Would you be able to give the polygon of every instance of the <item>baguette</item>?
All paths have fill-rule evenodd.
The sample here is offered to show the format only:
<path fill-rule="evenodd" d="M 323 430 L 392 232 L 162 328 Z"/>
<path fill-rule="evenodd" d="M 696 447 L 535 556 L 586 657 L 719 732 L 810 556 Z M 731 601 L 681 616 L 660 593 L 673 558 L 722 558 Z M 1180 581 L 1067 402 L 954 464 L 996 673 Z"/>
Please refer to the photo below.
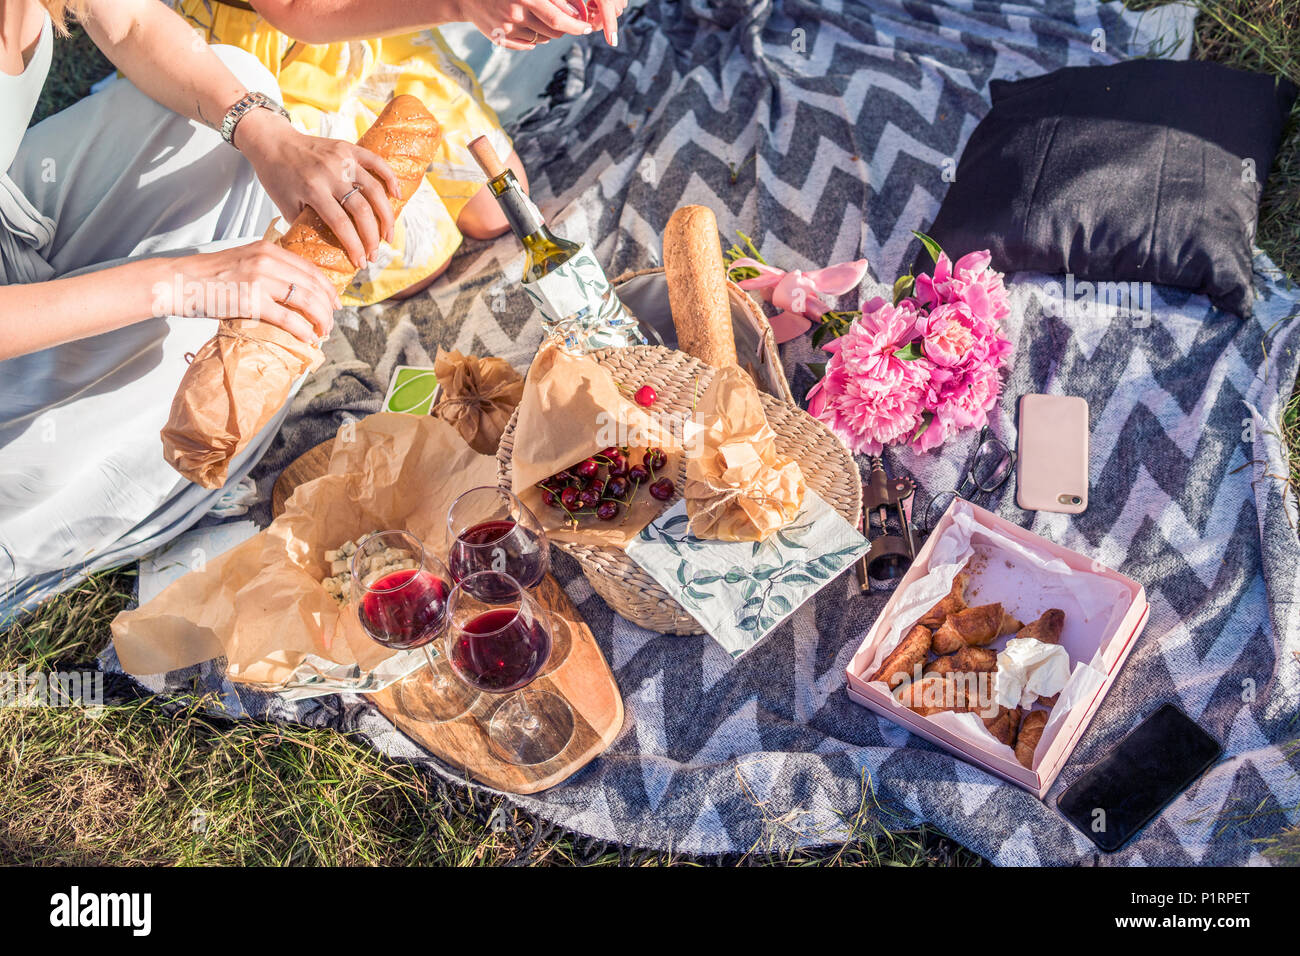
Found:
<path fill-rule="evenodd" d="M 703 206 L 691 205 L 678 208 L 669 219 L 663 237 L 663 256 L 671 311 L 680 349 L 717 368 L 738 364 L 726 279 L 726 268 L 722 255 L 716 220 L 711 210 Z"/>
<path fill-rule="evenodd" d="M 282 408 L 296 380 L 320 366 L 325 357 L 320 348 L 301 341 L 276 326 L 249 318 L 220 321 L 216 335 L 200 348 L 184 374 L 161 433 L 165 460 L 190 481 L 210 489 L 224 485 L 231 462 Z M 437 122 L 416 97 L 403 95 L 393 98 L 358 143 L 386 160 L 399 178 L 399 196 L 391 200 L 395 217 L 418 188 L 442 136 Z M 357 271 L 331 230 L 310 207 L 297 216 L 278 244 L 317 266 L 340 293 L 350 284 Z"/>
<path fill-rule="evenodd" d="M 358 140 L 358 145 L 383 158 L 399 178 L 400 196 L 391 200 L 395 219 L 419 186 L 441 138 L 441 131 L 436 121 L 417 97 L 404 94 L 393 98 L 373 124 Z M 308 207 L 297 216 L 278 244 L 317 266 L 341 293 L 352 282 L 357 270 L 332 232 L 314 210 Z"/>

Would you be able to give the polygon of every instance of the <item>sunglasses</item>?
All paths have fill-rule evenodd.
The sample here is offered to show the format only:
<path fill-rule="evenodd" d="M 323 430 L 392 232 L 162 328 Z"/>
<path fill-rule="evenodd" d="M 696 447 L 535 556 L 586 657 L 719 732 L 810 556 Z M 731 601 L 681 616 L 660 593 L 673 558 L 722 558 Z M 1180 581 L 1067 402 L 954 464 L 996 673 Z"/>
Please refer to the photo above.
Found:
<path fill-rule="evenodd" d="M 956 498 L 972 501 L 978 494 L 988 494 L 999 490 L 1013 473 L 1016 454 L 999 439 L 991 435 L 987 424 L 981 431 L 977 448 L 961 481 L 955 489 L 932 496 L 919 515 L 918 530 L 925 534 L 930 534 Z"/>

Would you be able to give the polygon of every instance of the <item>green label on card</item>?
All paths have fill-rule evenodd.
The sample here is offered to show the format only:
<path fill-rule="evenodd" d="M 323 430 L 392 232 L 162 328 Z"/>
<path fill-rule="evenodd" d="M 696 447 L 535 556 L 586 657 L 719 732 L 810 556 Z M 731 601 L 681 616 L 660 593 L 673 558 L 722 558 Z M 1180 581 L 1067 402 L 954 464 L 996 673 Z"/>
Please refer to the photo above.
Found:
<path fill-rule="evenodd" d="M 433 369 L 408 366 L 398 366 L 394 372 L 383 407 L 385 411 L 412 414 L 427 415 L 431 411 L 437 386 L 437 378 Z"/>

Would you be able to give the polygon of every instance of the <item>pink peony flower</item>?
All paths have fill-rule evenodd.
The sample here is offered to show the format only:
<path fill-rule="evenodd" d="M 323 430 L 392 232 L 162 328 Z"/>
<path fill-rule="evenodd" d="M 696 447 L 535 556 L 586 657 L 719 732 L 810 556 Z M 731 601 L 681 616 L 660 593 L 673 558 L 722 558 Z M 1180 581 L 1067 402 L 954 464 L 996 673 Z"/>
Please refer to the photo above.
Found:
<path fill-rule="evenodd" d="M 928 371 L 923 363 L 901 359 L 894 354 L 915 336 L 915 317 L 906 310 L 901 310 L 882 302 L 876 310 L 865 314 L 852 324 L 848 332 L 825 347 L 832 353 L 825 377 L 809 393 L 809 413 L 827 423 L 855 453 L 878 454 L 885 444 L 906 439 L 920 423 Z"/>
<path fill-rule="evenodd" d="M 965 360 L 976 343 L 974 331 L 975 321 L 964 304 L 955 302 L 941 305 L 919 320 L 917 326 L 923 337 L 923 348 L 926 356 L 936 364 L 945 367 L 956 366 Z"/>
<path fill-rule="evenodd" d="M 878 454 L 886 443 L 909 443 L 922 452 L 936 447 L 957 431 L 982 426 L 997 403 L 1001 388 L 1000 371 L 1011 351 L 1011 343 L 1001 332 L 1001 322 L 1011 313 L 1002 275 L 992 270 L 987 251 L 962 256 L 955 264 L 941 254 L 932 275 L 917 276 L 913 296 L 893 305 L 878 297 L 863 305 L 863 314 L 842 337 L 824 347 L 831 355 L 824 378 L 809 392 L 809 412 L 829 425 L 855 453 Z"/>

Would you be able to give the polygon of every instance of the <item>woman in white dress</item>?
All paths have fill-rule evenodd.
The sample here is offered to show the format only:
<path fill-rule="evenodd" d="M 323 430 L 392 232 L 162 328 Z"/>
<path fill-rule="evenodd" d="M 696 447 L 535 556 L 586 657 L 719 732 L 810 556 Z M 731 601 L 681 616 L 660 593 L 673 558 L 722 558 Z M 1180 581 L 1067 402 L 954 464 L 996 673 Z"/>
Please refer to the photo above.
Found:
<path fill-rule="evenodd" d="M 155 0 L 84 0 L 71 4 L 93 40 L 126 78 L 27 130 L 50 64 L 53 32 L 62 21 L 68 0 L 0 0 L 0 171 L 0 255 L 0 623 L 90 571 L 119 564 L 154 549 L 199 519 L 221 494 L 186 482 L 163 461 L 159 435 L 187 359 L 216 330 L 215 320 L 249 311 L 307 341 L 328 335 L 338 296 L 315 267 L 261 239 L 277 209 L 289 219 L 308 204 L 332 227 L 359 266 L 377 254 L 380 240 L 392 234 L 395 175 L 380 158 L 347 142 L 298 133 L 281 111 L 274 79 L 252 56 L 234 48 L 207 47 L 172 10 Z M 252 443 L 231 467 L 231 481 L 239 480 L 262 454 L 279 424 L 277 419 Z"/>

